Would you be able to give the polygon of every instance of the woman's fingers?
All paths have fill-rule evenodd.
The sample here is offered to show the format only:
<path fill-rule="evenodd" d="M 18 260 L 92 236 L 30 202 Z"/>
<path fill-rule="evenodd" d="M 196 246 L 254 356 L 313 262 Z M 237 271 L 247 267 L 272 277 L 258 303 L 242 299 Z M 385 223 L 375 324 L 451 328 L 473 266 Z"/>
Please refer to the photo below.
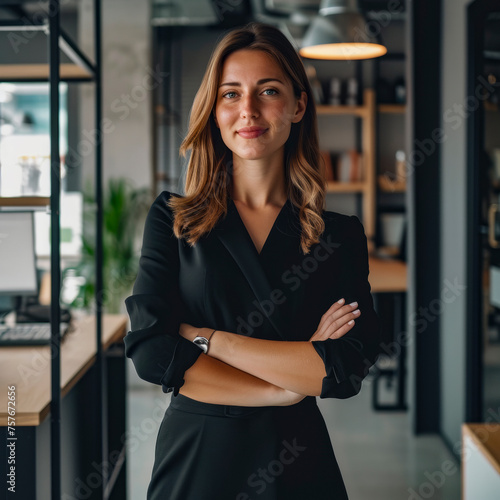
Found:
<path fill-rule="evenodd" d="M 350 319 L 347 317 L 333 322 L 325 327 L 322 331 L 317 331 L 310 340 L 325 340 L 330 338 L 334 339 L 342 337 L 344 335 L 354 327 L 355 321 L 354 319 Z"/>
<path fill-rule="evenodd" d="M 328 335 L 327 335 L 325 339 L 327 338 L 336 339 L 340 338 L 353 328 L 355 321 L 354 319 L 349 320 L 349 321 L 339 328 L 337 328 L 332 332 Z"/>
<path fill-rule="evenodd" d="M 319 324 L 317 328 L 317 332 L 321 330 L 323 327 L 326 321 L 328 321 L 329 317 L 334 313 L 341 309 L 343 306 L 344 300 L 343 298 L 339 300 L 341 301 L 334 302 L 330 308 L 323 314 Z"/>
<path fill-rule="evenodd" d="M 357 307 L 357 302 L 356 302 L 343 306 L 337 302 L 332 305 L 322 317 L 319 325 L 316 331 L 310 340 L 325 340 L 329 338 L 335 339 L 343 336 L 355 325 L 355 319 L 359 317 L 361 313 Z"/>

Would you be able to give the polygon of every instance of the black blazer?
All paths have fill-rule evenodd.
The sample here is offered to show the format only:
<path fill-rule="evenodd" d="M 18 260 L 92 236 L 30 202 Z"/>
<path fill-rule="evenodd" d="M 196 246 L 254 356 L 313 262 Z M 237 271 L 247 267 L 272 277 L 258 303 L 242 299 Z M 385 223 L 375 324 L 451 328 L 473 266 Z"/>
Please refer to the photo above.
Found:
<path fill-rule="evenodd" d="M 126 356 L 131 358 L 140 377 L 152 383 L 161 385 L 164 393 L 173 391 L 175 396 L 184 382 L 184 373 L 196 360 L 202 350 L 178 334 L 179 324 L 185 322 L 195 326 L 212 328 L 271 340 L 308 341 L 316 330 L 322 316 L 333 303 L 344 296 L 347 304 L 355 300 L 359 303 L 361 314 L 351 331 L 341 338 L 313 342 L 313 346 L 325 364 L 326 372 L 320 397 L 347 398 L 359 393 L 363 379 L 380 352 L 380 323 L 374 308 L 368 276 L 368 258 L 366 237 L 360 220 L 356 217 L 329 211 L 322 212 L 326 227 L 319 243 L 312 246 L 309 255 L 303 255 L 300 248 L 300 226 L 297 208 L 288 200 L 280 212 L 259 255 L 232 199 L 229 203 L 228 212 L 209 233 L 205 235 L 191 248 L 184 239 L 177 240 L 172 231 L 173 213 L 166 203 L 172 193 L 165 191 L 153 202 L 146 220 L 138 274 L 131 296 L 125 300 L 131 323 L 131 330 L 124 338 Z"/>

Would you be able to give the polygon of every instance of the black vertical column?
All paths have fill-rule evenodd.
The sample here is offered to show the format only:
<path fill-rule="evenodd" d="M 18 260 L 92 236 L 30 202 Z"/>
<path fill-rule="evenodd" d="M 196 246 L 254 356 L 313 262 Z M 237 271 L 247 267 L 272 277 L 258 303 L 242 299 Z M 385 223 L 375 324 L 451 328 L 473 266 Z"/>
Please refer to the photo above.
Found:
<path fill-rule="evenodd" d="M 479 106 L 467 114 L 467 260 L 467 282 L 466 299 L 467 309 L 466 380 L 466 403 L 465 420 L 471 422 L 479 422 L 484 420 L 483 409 L 484 394 L 483 357 L 484 342 L 482 334 L 484 330 L 483 309 L 483 242 L 481 210 L 481 171 L 479 167 L 484 151 L 484 106 L 481 98 Z M 483 77 L 484 66 L 484 34 L 486 19 L 489 13 L 500 12 L 500 0 L 477 0 L 470 3 L 467 8 L 467 96 L 478 96 L 478 90 L 484 85 L 479 78 Z M 483 88 L 480 92 L 485 93 Z"/>
<path fill-rule="evenodd" d="M 95 438 L 101 464 L 108 464 L 107 427 L 106 359 L 102 347 L 102 316 L 105 293 L 103 279 L 103 230 L 102 149 L 103 134 L 101 130 L 102 108 L 102 63 L 101 59 L 102 51 L 102 33 L 101 4 L 100 0 L 94 0 L 94 4 L 95 58 L 95 128 L 97 136 L 95 142 L 95 175 L 96 227 L 96 253 L 95 257 L 96 271 L 95 307 L 96 317 L 96 362 L 94 367 L 96 384 L 95 389 L 95 398 L 100 404 L 96 405 L 95 412 L 96 423 Z M 108 471 L 106 467 L 101 468 L 102 480 L 94 494 L 93 498 L 103 498 L 108 479 Z"/>
<path fill-rule="evenodd" d="M 182 106 L 182 34 L 187 29 L 174 26 L 155 28 L 155 58 L 153 62 L 153 67 L 158 67 L 162 74 L 167 75 L 158 84 L 153 91 L 153 98 L 155 113 L 155 125 L 156 129 L 155 144 L 155 171 L 153 175 L 154 192 L 157 194 L 165 189 L 176 191 L 181 188 L 179 184 L 179 177 L 181 172 L 179 150 L 181 140 L 179 132 L 181 126 Z"/>
<path fill-rule="evenodd" d="M 49 16 L 49 52 L 48 57 L 50 69 L 49 79 L 50 93 L 50 153 L 51 175 L 51 198 L 50 202 L 51 218 L 51 360 L 51 401 L 50 405 L 51 421 L 51 458 L 51 500 L 61 500 L 61 425 L 60 354 L 60 287 L 61 283 L 60 246 L 60 189 L 61 183 L 59 137 L 59 70 L 60 60 L 59 47 L 60 25 L 60 9 L 59 0 L 53 0 L 51 12 Z"/>
<path fill-rule="evenodd" d="M 412 211 L 414 238 L 414 287 L 414 303 L 409 306 L 408 314 L 416 314 L 413 322 L 415 326 L 414 359 L 415 375 L 413 391 L 414 397 L 413 403 L 414 409 L 413 429 L 415 433 L 438 432 L 440 424 L 440 340 L 439 321 L 430 321 L 424 317 L 431 303 L 440 297 L 440 143 L 434 139 L 435 131 L 441 128 L 441 30 L 442 0 L 414 0 L 407 3 L 408 14 L 409 40 L 408 52 L 411 83 L 408 98 L 410 118 L 411 150 L 407 151 L 408 187 L 412 201 L 408 209 Z"/>
<path fill-rule="evenodd" d="M 479 231 L 481 224 L 479 182 L 480 169 L 475 167 L 483 149 L 482 141 L 484 125 L 483 105 L 477 110 L 467 115 L 467 226 L 467 284 L 467 324 L 466 375 L 466 421 L 482 421 L 481 409 L 483 397 L 482 356 L 482 337 L 483 325 L 481 308 L 482 304 L 481 294 L 482 290 L 481 268 L 482 243 Z M 482 31 L 484 27 L 484 17 L 478 2 L 472 2 L 469 6 L 467 12 L 467 75 L 468 95 L 474 95 L 474 88 L 477 84 L 477 77 L 481 74 L 483 59 L 483 51 L 484 37 Z"/>

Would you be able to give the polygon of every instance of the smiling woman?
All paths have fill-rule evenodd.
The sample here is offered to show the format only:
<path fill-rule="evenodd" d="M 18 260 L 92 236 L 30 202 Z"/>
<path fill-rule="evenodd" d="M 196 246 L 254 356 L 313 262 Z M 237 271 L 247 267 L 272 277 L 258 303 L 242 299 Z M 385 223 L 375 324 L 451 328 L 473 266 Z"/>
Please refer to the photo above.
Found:
<path fill-rule="evenodd" d="M 239 50 L 226 57 L 221 78 L 222 82 L 219 86 L 215 111 L 215 122 L 227 147 L 233 152 L 234 168 L 239 168 L 244 160 L 254 160 L 251 168 L 257 171 L 257 159 L 260 165 L 266 164 L 266 169 L 281 169 L 283 165 L 284 146 L 290 134 L 292 123 L 298 123 L 302 118 L 306 109 L 307 95 L 305 91 L 301 92 L 299 98 L 295 97 L 292 84 L 272 57 L 265 52 L 254 50 Z"/>
<path fill-rule="evenodd" d="M 366 235 L 358 218 L 325 210 L 325 184 L 320 172 L 316 116 L 309 84 L 302 63 L 292 46 L 278 28 L 256 23 L 230 32 L 216 47 L 193 105 L 188 132 L 180 151 L 192 150 L 186 177 L 185 196 L 163 191 L 153 203 L 146 222 L 138 277 L 126 304 L 131 320 L 131 330 L 124 339 L 127 356 L 132 359 L 140 377 L 160 386 L 172 396 L 158 434 L 147 500 L 281 500 L 347 500 L 346 489 L 316 397 L 344 399 L 356 395 L 380 351 L 380 328 L 370 292 Z"/>
<path fill-rule="evenodd" d="M 180 149 L 181 154 L 191 153 L 186 175 L 185 198 L 173 200 L 171 206 L 175 211 L 174 233 L 178 237 L 184 237 L 189 244 L 193 244 L 204 234 L 210 231 L 227 211 L 227 198 L 240 201 L 251 208 L 281 207 L 286 199 L 290 199 L 295 206 L 300 208 L 302 231 L 302 250 L 307 253 L 311 244 L 317 243 L 325 227 L 321 214 L 325 204 L 326 181 L 321 174 L 316 112 L 308 79 L 301 61 L 292 45 L 278 29 L 255 23 L 252 28 L 232 31 L 217 45 L 209 62 L 191 111 L 189 129 Z M 235 142 L 235 134 L 241 140 L 250 127 L 265 128 L 272 127 L 271 133 L 265 132 L 246 146 L 250 161 L 243 166 L 228 144 Z M 269 148 L 265 148 L 264 155 L 279 143 L 277 138 L 286 141 L 274 152 L 272 166 L 262 162 L 256 144 L 265 145 L 271 136 L 273 140 Z M 233 102 L 245 114 L 245 105 L 256 106 L 259 100 L 258 109 L 251 110 L 250 116 L 242 117 L 235 123 L 234 111 L 230 116 Z M 251 194 L 239 191 L 242 185 L 249 187 Z M 262 171 L 269 177 L 262 183 Z M 233 182 L 240 175 L 244 175 L 241 182 Z M 255 112 L 266 114 L 257 119 Z M 219 118 L 225 122 L 218 127 Z"/>

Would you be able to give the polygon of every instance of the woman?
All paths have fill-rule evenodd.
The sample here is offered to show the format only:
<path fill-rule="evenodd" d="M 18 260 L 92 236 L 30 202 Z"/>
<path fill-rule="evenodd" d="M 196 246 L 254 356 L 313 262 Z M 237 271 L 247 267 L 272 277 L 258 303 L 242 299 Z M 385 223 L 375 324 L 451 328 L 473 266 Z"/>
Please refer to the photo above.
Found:
<path fill-rule="evenodd" d="M 358 218 L 324 210 L 325 183 L 321 173 L 315 109 L 304 68 L 293 47 L 278 29 L 254 22 L 225 36 L 215 49 L 192 107 L 189 129 L 180 151 L 191 151 L 184 196 L 164 191 L 153 203 L 146 222 L 140 267 L 133 293 L 126 301 L 132 328 L 125 338 L 126 355 L 132 359 L 140 377 L 159 385 L 173 396 L 158 431 L 154 466 L 147 496 L 148 500 L 246 500 L 251 499 L 340 500 L 348 497 L 316 397 L 348 398 L 357 394 L 379 351 L 379 324 L 370 292 L 366 236 Z"/>

